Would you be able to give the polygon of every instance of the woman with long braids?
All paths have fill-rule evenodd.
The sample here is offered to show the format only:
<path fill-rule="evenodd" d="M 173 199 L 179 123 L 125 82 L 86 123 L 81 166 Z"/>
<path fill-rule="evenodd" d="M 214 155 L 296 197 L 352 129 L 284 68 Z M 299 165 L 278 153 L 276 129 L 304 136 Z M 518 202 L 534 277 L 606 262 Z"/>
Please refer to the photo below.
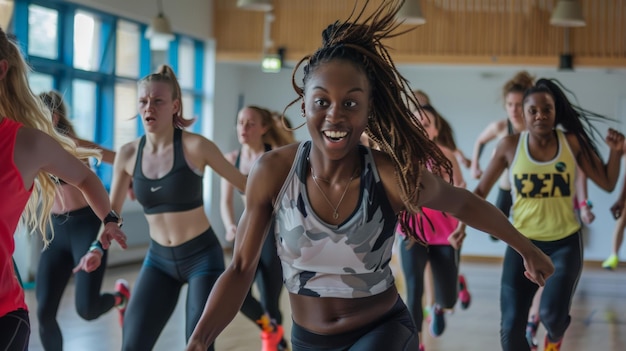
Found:
<path fill-rule="evenodd" d="M 18 281 L 12 260 L 15 245 L 13 236 L 21 218 L 29 228 L 45 233 L 50 222 L 50 214 L 55 199 L 56 181 L 52 177 L 62 179 L 79 190 L 104 226 L 98 242 L 104 248 L 108 248 L 115 239 L 122 247 L 126 248 L 126 237 L 118 225 L 120 218 L 112 211 L 107 192 L 97 176 L 79 158 L 100 157 L 99 151 L 80 148 L 69 138 L 54 131 L 50 112 L 30 89 L 27 78 L 30 69 L 21 55 L 18 46 L 10 40 L 0 27 L 0 200 L 0 271 L 0 350 L 28 350 L 30 327 L 28 311 L 24 298 L 24 292 Z M 91 262 L 81 261 L 77 268 L 89 272 L 99 267 Z M 53 232 L 51 237 L 42 235 L 46 247 L 54 236 Z"/>
<path fill-rule="evenodd" d="M 612 191 L 618 179 L 624 135 L 610 128 L 605 140 L 610 149 L 609 161 L 604 165 L 592 139 L 593 126 L 589 122 L 592 117 L 601 117 L 570 103 L 563 91 L 554 80 L 539 79 L 533 87 L 526 91 L 523 98 L 523 115 L 527 131 L 505 137 L 501 140 L 491 161 L 474 193 L 484 198 L 504 170 L 508 168 L 513 194 L 512 219 L 514 226 L 553 260 L 555 272 L 545 285 L 540 301 L 539 318 L 547 331 L 544 350 L 555 351 L 560 350 L 564 334 L 571 321 L 569 313 L 571 303 L 582 268 L 582 239 L 579 222 L 574 209 L 575 185 L 577 166 L 603 190 Z M 538 287 L 525 279 L 523 258 L 510 245 L 505 251 L 501 282 L 501 344 L 504 351 L 529 350 L 530 346 L 525 337 L 528 312 Z"/>
<path fill-rule="evenodd" d="M 246 194 L 246 209 L 238 225 L 232 262 L 216 283 L 187 347 L 189 351 L 205 350 L 235 316 L 253 280 L 265 235 L 275 235 L 283 270 L 283 280 L 289 295 L 293 321 L 291 339 L 293 350 L 417 350 L 419 346 L 417 331 L 405 304 L 399 296 L 389 264 L 393 246 L 398 212 L 417 213 L 422 206 L 446 212 L 473 226 L 497 236 L 517 249 L 525 259 L 528 279 L 541 285 L 554 269 L 548 258 L 514 228 L 496 208 L 466 190 L 455 187 L 427 170 L 427 165 L 450 174 L 450 164 L 435 143 L 429 140 L 413 113 L 418 105 L 406 80 L 400 75 L 381 41 L 391 36 L 396 27 L 395 14 L 404 1 L 384 1 L 368 16 L 358 10 L 345 22 L 334 22 L 323 31 L 323 44 L 315 53 L 302 59 L 296 67 L 304 63 L 302 86 L 291 80 L 298 97 L 288 107 L 298 102 L 312 140 L 283 147 L 263 154 L 250 172 L 246 188 L 255 190 Z M 376 151 L 361 145 L 360 138 L 364 130 L 382 151 Z M 273 224 L 276 230 L 268 234 L 267 229 Z"/>
<path fill-rule="evenodd" d="M 72 268 L 79 264 L 83 256 L 88 252 L 84 259 L 99 262 L 99 268 L 90 273 L 75 271 L 75 303 L 77 312 L 84 320 L 94 320 L 117 305 L 121 314 L 129 296 L 128 285 L 125 280 L 118 280 L 115 287 L 117 291 L 113 293 L 100 293 L 106 267 L 107 251 L 100 247 L 96 239 L 101 227 L 100 220 L 90 207 L 80 191 L 59 179 L 54 203 L 52 209 L 50 237 L 55 232 L 55 239 L 41 255 L 38 264 L 35 289 L 37 304 L 37 315 L 39 323 L 39 334 L 43 348 L 47 350 L 63 350 L 63 337 L 56 317 L 63 293 L 72 274 Z M 103 162 L 113 164 L 115 152 L 88 141 L 78 138 L 68 117 L 67 107 L 61 94 L 55 90 L 38 94 L 42 101 L 50 110 L 54 127 L 57 132 L 72 139 L 80 146 L 101 150 Z"/>

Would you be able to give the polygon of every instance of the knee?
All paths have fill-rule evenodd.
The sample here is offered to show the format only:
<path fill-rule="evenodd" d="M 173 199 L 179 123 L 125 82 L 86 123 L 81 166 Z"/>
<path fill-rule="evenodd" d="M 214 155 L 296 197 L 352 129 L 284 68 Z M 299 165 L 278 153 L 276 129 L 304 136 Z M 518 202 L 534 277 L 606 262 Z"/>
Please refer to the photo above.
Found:
<path fill-rule="evenodd" d="M 77 304 L 76 307 L 77 314 L 83 319 L 89 321 L 93 320 L 99 317 L 99 315 L 96 310 L 96 309 L 91 307 L 90 305 L 86 303 L 81 303 L 83 304 Z"/>
<path fill-rule="evenodd" d="M 36 312 L 38 321 L 39 321 L 40 326 L 46 326 L 52 323 L 56 323 L 56 315 L 57 311 L 47 307 L 46 306 L 45 304 L 38 304 Z"/>

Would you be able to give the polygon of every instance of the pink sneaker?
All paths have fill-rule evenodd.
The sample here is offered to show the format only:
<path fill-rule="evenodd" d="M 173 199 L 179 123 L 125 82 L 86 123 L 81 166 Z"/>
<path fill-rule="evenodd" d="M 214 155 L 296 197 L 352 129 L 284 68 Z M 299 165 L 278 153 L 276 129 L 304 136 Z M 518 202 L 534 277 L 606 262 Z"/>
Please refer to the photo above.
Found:
<path fill-rule="evenodd" d="M 462 309 L 467 309 L 469 306 L 471 302 L 471 295 L 467 287 L 466 279 L 465 279 L 464 275 L 460 275 L 458 276 L 459 286 L 459 290 L 458 299 L 460 300 Z"/>
<path fill-rule="evenodd" d="M 425 351 L 425 348 L 423 344 L 420 344 L 419 347 L 419 351 Z"/>
<path fill-rule="evenodd" d="M 275 351 L 279 350 L 279 346 L 283 338 L 284 332 L 282 325 L 277 325 L 273 332 L 261 331 L 262 347 L 262 351 Z"/>
<path fill-rule="evenodd" d="M 130 292 L 130 288 L 128 282 L 124 279 L 118 279 L 115 284 L 115 290 L 117 294 L 121 297 L 121 303 L 115 306 L 119 312 L 119 321 L 121 327 L 123 324 L 125 311 L 129 301 L 131 293 Z"/>

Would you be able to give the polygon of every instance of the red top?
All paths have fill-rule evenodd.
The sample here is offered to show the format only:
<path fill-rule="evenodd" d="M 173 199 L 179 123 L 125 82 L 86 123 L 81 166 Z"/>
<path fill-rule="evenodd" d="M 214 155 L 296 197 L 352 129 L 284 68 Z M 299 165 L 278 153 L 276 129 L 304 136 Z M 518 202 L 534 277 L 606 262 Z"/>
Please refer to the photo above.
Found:
<path fill-rule="evenodd" d="M 15 249 L 15 245 L 13 236 L 22 213 L 32 191 L 32 186 L 30 190 L 25 189 L 22 177 L 14 162 L 14 150 L 17 132 L 21 124 L 4 117 L 0 122 L 0 251 L 0 317 L 18 309 L 28 309 L 24 300 L 24 292 L 20 285 L 13 267 L 12 256 Z"/>

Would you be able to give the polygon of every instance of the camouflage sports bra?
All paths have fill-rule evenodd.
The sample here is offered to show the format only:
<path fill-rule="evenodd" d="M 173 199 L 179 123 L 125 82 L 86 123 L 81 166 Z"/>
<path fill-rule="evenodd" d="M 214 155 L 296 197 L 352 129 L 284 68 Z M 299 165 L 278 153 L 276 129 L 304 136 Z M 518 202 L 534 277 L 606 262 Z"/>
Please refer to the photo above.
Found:
<path fill-rule="evenodd" d="M 361 189 L 358 206 L 346 221 L 338 225 L 331 225 L 323 221 L 312 211 L 306 188 L 306 178 L 309 167 L 307 159 L 312 144 L 308 141 L 300 144 L 290 172 L 280 192 L 275 205 L 275 232 L 278 254 L 281 259 L 285 286 L 290 293 L 310 296 L 323 297 L 354 298 L 371 296 L 384 292 L 395 283 L 389 264 L 391 258 L 395 227 L 397 218 L 388 200 L 373 159 L 370 149 L 360 146 L 362 170 L 360 178 Z"/>

